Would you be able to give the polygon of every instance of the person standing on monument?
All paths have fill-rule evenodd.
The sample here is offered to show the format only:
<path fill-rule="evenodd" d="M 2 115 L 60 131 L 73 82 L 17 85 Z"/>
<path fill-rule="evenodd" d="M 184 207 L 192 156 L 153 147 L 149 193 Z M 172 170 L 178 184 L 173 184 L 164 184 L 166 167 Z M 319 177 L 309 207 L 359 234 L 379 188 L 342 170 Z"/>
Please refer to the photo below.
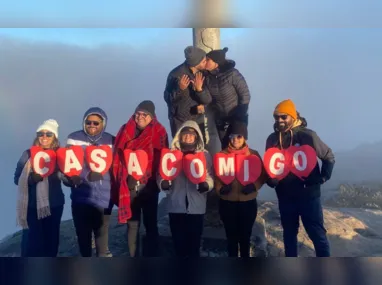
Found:
<path fill-rule="evenodd" d="M 206 75 L 205 84 L 212 98 L 212 103 L 209 105 L 214 114 L 216 126 L 223 149 L 227 148 L 230 140 L 229 137 L 232 131 L 231 126 L 233 121 L 239 121 L 244 122 L 247 127 L 248 125 L 248 108 L 251 98 L 248 86 L 244 77 L 235 67 L 236 65 L 235 61 L 226 59 L 226 54 L 228 50 L 227 47 L 221 50 L 213 50 L 206 55 L 207 59 L 206 68 Z"/>
<path fill-rule="evenodd" d="M 194 120 L 199 126 L 202 131 L 204 138 L 208 135 L 204 133 L 205 125 L 204 106 L 210 103 L 212 100 L 207 88 L 204 87 L 204 82 L 205 78 L 201 71 L 205 70 L 206 60 L 206 52 L 198 47 L 188 46 L 184 51 L 185 57 L 185 61 L 170 72 L 167 78 L 164 94 L 164 99 L 168 107 L 168 116 L 170 123 L 172 137 L 174 137 L 177 131 L 184 122 L 188 120 Z"/>
<path fill-rule="evenodd" d="M 281 180 L 274 179 L 270 179 L 266 182 L 270 187 L 275 188 L 278 199 L 285 250 L 286 257 L 298 257 L 297 237 L 299 228 L 299 218 L 301 217 L 302 222 L 306 231 L 314 246 L 317 257 L 326 257 L 330 256 L 330 247 L 325 228 L 324 223 L 323 211 L 321 203 L 321 185 L 330 179 L 332 174 L 335 162 L 335 158 L 332 151 L 320 138 L 313 130 L 308 129 L 306 120 L 299 115 L 292 100 L 288 99 L 281 102 L 276 106 L 273 115 L 275 121 L 274 128 L 274 132 L 266 139 L 266 151 L 270 148 L 286 149 L 291 146 L 298 146 L 309 145 L 314 149 L 318 158 L 322 161 L 322 169 L 317 162 L 312 172 L 303 180 L 291 173 Z"/>

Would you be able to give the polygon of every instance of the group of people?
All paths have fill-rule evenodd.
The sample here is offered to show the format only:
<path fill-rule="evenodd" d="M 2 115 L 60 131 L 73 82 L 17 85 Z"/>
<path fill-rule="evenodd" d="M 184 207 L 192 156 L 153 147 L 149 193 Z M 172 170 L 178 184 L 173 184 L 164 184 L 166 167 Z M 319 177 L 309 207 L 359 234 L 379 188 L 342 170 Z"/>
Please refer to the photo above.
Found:
<path fill-rule="evenodd" d="M 158 256 L 160 247 L 157 220 L 158 201 L 160 191 L 167 193 L 168 200 L 167 207 L 172 238 L 176 255 L 180 257 L 200 257 L 200 247 L 208 192 L 215 190 L 219 198 L 219 213 L 226 232 L 228 256 L 233 257 L 249 257 L 252 228 L 257 216 L 257 195 L 264 183 L 277 190 L 286 256 L 297 256 L 297 238 L 300 216 L 306 230 L 314 245 L 317 256 L 330 256 L 330 249 L 325 229 L 320 198 L 320 185 L 330 179 L 334 164 L 334 156 L 330 148 L 322 142 L 315 132 L 307 128 L 307 122 L 296 110 L 294 103 L 288 99 L 278 104 L 273 112 L 274 122 L 273 131 L 266 141 L 266 149 L 273 148 L 285 149 L 293 145 L 308 145 L 314 148 L 322 163 L 321 170 L 318 163 L 307 179 L 302 180 L 290 172 L 283 180 L 271 179 L 263 165 L 261 174 L 255 183 L 243 186 L 236 180 L 227 185 L 214 174 L 213 155 L 208 149 L 209 136 L 208 131 L 212 124 L 218 131 L 222 153 L 261 156 L 248 146 L 248 109 L 250 94 L 244 78 L 235 67 L 235 61 L 225 59 L 227 48 L 212 51 L 207 54 L 201 49 L 190 46 L 185 49 L 185 61 L 169 73 L 163 97 L 168 106 L 172 139 L 170 143 L 165 127 L 157 119 L 154 102 L 146 100 L 141 102 L 136 108 L 134 113 L 120 129 L 116 137 L 105 131 L 108 120 L 106 113 L 101 108 L 91 108 L 84 113 L 82 129 L 68 135 L 66 146 L 109 146 L 113 153 L 112 165 L 106 174 L 94 172 L 85 164 L 80 175 L 68 177 L 57 168 L 54 173 L 45 178 L 33 171 L 30 149 L 24 151 L 17 164 L 14 179 L 19 194 L 17 212 L 18 223 L 24 230 L 21 256 L 41 256 L 54 257 L 58 255 L 61 218 L 65 202 L 62 184 L 71 188 L 71 207 L 80 253 L 84 257 L 92 257 L 92 240 L 94 236 L 97 257 L 111 256 L 108 246 L 108 232 L 110 216 L 114 206 L 118 206 L 118 223 L 127 224 L 127 238 L 130 257 L 140 256 L 138 237 L 142 214 L 146 235 L 142 248 L 142 256 Z M 181 151 L 184 155 L 198 153 L 204 155 L 206 163 L 206 180 L 196 185 L 181 172 L 173 181 L 165 180 L 158 172 L 161 151 L 168 148 Z M 52 150 L 59 149 L 58 123 L 50 118 L 37 128 L 33 145 Z M 148 158 L 148 166 L 142 178 L 137 181 L 126 169 L 123 152 L 127 149 L 146 151 Z M 212 122 L 205 119 L 208 114 Z"/>

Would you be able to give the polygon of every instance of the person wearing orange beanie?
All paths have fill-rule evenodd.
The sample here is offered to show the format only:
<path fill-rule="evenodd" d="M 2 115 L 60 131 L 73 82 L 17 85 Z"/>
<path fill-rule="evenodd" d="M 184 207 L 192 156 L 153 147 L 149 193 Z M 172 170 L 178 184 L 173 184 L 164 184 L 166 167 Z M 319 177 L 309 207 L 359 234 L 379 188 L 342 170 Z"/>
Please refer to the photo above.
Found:
<path fill-rule="evenodd" d="M 305 119 L 300 116 L 293 101 L 288 99 L 279 103 L 274 109 L 273 116 L 275 121 L 274 126 L 274 132 L 267 138 L 266 145 L 266 150 L 271 148 L 286 149 L 292 146 L 297 146 L 310 145 L 315 151 L 317 156 L 322 162 L 322 167 L 320 168 L 318 161 L 312 171 L 305 177 L 300 178 L 290 171 L 287 176 L 281 179 L 269 179 L 267 182 L 268 186 L 275 188 L 279 203 L 281 222 L 283 229 L 283 235 L 285 251 L 285 256 L 290 257 L 298 257 L 297 242 L 297 238 L 300 216 L 307 233 L 314 245 L 316 256 L 323 257 L 330 256 L 330 246 L 327 238 L 321 202 L 321 184 L 330 179 L 334 167 L 335 161 L 334 155 L 332 151 L 320 138 L 313 130 L 307 128 L 307 123 Z"/>

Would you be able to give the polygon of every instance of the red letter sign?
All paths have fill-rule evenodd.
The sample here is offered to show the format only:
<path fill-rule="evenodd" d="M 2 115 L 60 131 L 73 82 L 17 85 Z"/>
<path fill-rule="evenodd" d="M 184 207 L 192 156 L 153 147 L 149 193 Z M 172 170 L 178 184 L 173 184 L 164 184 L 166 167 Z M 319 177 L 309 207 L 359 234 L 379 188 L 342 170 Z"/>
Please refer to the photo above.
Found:
<path fill-rule="evenodd" d="M 301 179 L 308 177 L 315 167 L 317 163 L 317 158 L 315 150 L 311 146 L 307 145 L 303 145 L 298 147 L 294 146 L 289 147 L 286 151 L 287 152 L 287 156 L 291 158 L 290 160 L 291 162 L 290 171 L 294 174 Z"/>
<path fill-rule="evenodd" d="M 84 156 L 84 152 L 82 146 L 78 146 L 74 145 L 76 146 L 65 147 L 59 148 L 57 151 L 57 158 L 58 166 L 62 173 L 66 174 L 65 175 L 70 177 L 75 176 L 79 176 L 81 173 L 83 168 Z"/>
<path fill-rule="evenodd" d="M 187 154 L 183 159 L 183 169 L 186 177 L 194 184 L 198 184 L 206 181 L 206 161 L 205 157 L 204 152 L 198 152 L 194 154 Z"/>
<path fill-rule="evenodd" d="M 161 156 L 159 170 L 160 175 L 162 179 L 171 181 L 173 180 L 178 176 L 182 169 L 182 162 L 183 154 L 180 150 L 175 150 L 171 151 L 170 149 L 165 148 L 161 150 Z"/>
<path fill-rule="evenodd" d="M 103 146 L 88 146 L 85 151 L 85 156 L 88 163 L 91 170 L 91 171 L 101 173 L 102 175 L 106 174 L 109 170 L 111 166 L 112 162 L 112 150 L 110 146 L 106 145 L 101 145 Z"/>
<path fill-rule="evenodd" d="M 45 150 L 42 148 L 37 146 L 33 146 L 30 148 L 31 156 L 31 162 L 33 171 L 38 174 L 45 178 L 52 174 L 55 170 L 56 164 L 56 155 L 55 151 L 51 150 Z"/>
<path fill-rule="evenodd" d="M 216 176 L 226 185 L 227 185 L 233 182 L 235 178 L 235 154 L 216 153 L 214 157 L 214 168 Z"/>
<path fill-rule="evenodd" d="M 281 180 L 286 177 L 289 173 L 289 168 L 287 158 L 284 150 L 280 150 L 276 148 L 270 148 L 265 152 L 264 157 L 264 166 L 267 172 L 271 178 L 277 178 L 275 179 Z"/>
<path fill-rule="evenodd" d="M 148 157 L 147 153 L 143 150 L 136 150 L 134 151 L 130 149 L 125 149 L 124 152 L 124 158 L 126 163 L 126 167 L 129 175 L 133 176 L 133 178 L 139 181 L 144 175 L 146 172 L 148 164 Z"/>
<path fill-rule="evenodd" d="M 262 164 L 261 160 L 258 156 L 254 155 L 236 155 L 236 162 L 235 160 L 236 168 L 236 177 L 239 182 L 244 186 L 253 183 L 255 183 L 260 176 L 262 171 Z"/>

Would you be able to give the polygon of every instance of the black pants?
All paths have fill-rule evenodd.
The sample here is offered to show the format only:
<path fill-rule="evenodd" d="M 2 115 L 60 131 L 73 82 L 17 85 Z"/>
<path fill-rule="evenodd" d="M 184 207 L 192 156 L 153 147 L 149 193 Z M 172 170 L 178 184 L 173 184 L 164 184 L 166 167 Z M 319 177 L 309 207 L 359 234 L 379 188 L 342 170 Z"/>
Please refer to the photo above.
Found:
<path fill-rule="evenodd" d="M 238 257 L 238 252 L 240 247 L 240 257 L 250 257 L 250 239 L 252 232 L 252 228 L 256 219 L 257 215 L 257 200 L 255 199 L 249 201 L 243 202 L 239 202 L 227 201 L 220 198 L 219 206 L 219 210 L 220 216 L 225 228 L 227 240 L 227 248 L 229 257 Z"/>
<path fill-rule="evenodd" d="M 131 207 L 132 213 L 132 218 L 127 223 L 127 234 L 130 256 L 135 257 L 139 256 L 139 230 L 141 222 L 141 214 L 143 214 L 143 222 L 146 232 L 146 237 L 143 244 L 142 251 L 142 255 L 146 257 L 154 257 L 158 255 L 158 250 L 159 234 L 158 230 L 157 217 L 159 193 L 156 189 L 157 186 L 151 184 L 145 187 L 150 187 L 149 191 L 141 190 L 142 192 L 132 199 Z M 156 187 L 153 190 L 152 187 Z"/>
<path fill-rule="evenodd" d="M 107 256 L 108 252 L 108 230 L 110 215 L 105 215 L 105 210 L 102 208 L 98 208 L 90 205 L 84 204 L 72 204 L 72 214 L 77 236 L 79 248 L 82 257 L 92 257 L 92 234 L 94 233 L 96 248 L 96 252 L 98 257 L 103 257 Z"/>
<path fill-rule="evenodd" d="M 200 257 L 200 250 L 201 238 L 203 230 L 203 223 L 204 215 L 194 214 L 187 214 L 169 213 L 170 228 L 174 245 L 176 256 L 181 257 Z"/>
<path fill-rule="evenodd" d="M 324 226 L 323 212 L 320 198 L 293 199 L 279 199 L 279 206 L 281 221 L 283 229 L 283 233 L 285 252 L 286 257 L 298 257 L 297 242 L 298 242 L 297 238 L 299 226 L 299 218 L 300 216 L 305 229 L 309 237 L 313 242 L 317 257 L 330 257 L 330 249 L 329 242 L 326 235 L 326 230 Z"/>
<path fill-rule="evenodd" d="M 28 208 L 27 220 L 29 229 L 27 232 L 23 232 L 23 239 L 26 238 L 23 242 L 26 247 L 26 255 L 29 257 L 56 257 L 58 253 L 60 232 L 60 224 L 64 206 L 58 206 L 50 209 L 51 215 L 43 219 L 37 220 L 37 209 Z"/>

